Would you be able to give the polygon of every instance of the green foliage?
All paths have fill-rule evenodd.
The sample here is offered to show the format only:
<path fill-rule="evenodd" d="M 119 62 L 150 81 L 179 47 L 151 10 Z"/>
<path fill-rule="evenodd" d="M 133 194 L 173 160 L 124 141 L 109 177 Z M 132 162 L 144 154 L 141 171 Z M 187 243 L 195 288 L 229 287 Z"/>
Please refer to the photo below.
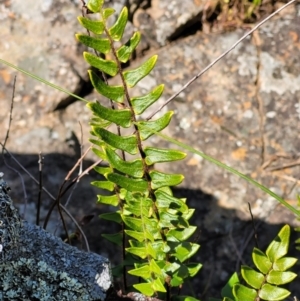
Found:
<path fill-rule="evenodd" d="M 297 263 L 297 258 L 288 257 L 284 257 L 287 253 L 289 245 L 290 233 L 290 227 L 286 224 L 280 231 L 274 240 L 269 245 L 265 253 L 257 248 L 253 248 L 252 257 L 256 270 L 248 266 L 242 266 L 241 271 L 241 275 L 246 284 L 246 285 L 240 283 L 235 274 L 230 280 L 230 281 L 222 292 L 223 301 L 227 300 L 244 301 L 269 300 L 282 300 L 288 297 L 291 293 L 286 289 L 277 286 L 283 285 L 292 281 L 298 276 L 294 273 L 287 270 Z M 231 294 L 230 288 L 232 288 L 232 292 Z"/>
<path fill-rule="evenodd" d="M 164 85 L 159 85 L 145 95 L 131 97 L 130 89 L 151 72 L 157 62 L 157 55 L 153 56 L 137 68 L 131 70 L 123 71 L 121 63 L 127 63 L 142 38 L 138 31 L 125 43 L 121 43 L 128 17 L 128 11 L 124 7 L 113 26 L 108 26 L 107 21 L 114 12 L 113 8 L 103 8 L 104 0 L 90 0 L 87 6 L 90 12 L 95 13 L 97 18 L 78 17 L 78 21 L 90 34 L 76 34 L 77 40 L 93 50 L 92 53 L 84 52 L 83 57 L 95 70 L 89 70 L 90 79 L 96 91 L 111 101 L 110 107 L 106 107 L 97 102 L 88 102 L 87 106 L 94 116 L 90 120 L 93 149 L 93 153 L 106 162 L 108 166 L 99 166 L 94 169 L 106 179 L 92 182 L 94 186 L 108 191 L 108 195 L 98 195 L 98 203 L 116 207 L 116 211 L 103 214 L 99 217 L 122 225 L 122 232 L 111 234 L 102 234 L 105 238 L 124 249 L 126 254 L 121 265 L 113 269 L 113 274 L 119 276 L 125 266 L 130 267 L 129 274 L 140 278 L 141 282 L 133 285 L 137 290 L 149 296 L 158 294 L 169 300 L 172 287 L 180 287 L 189 277 L 194 277 L 201 268 L 201 264 L 189 262 L 190 258 L 198 251 L 199 245 L 187 241 L 197 228 L 188 223 L 195 209 L 189 209 L 184 199 L 174 198 L 170 186 L 178 185 L 184 178 L 178 174 L 165 174 L 158 170 L 149 168 L 154 164 L 179 160 L 185 158 L 185 153 L 175 150 L 147 147 L 143 147 L 142 143 L 154 134 L 193 153 L 246 180 L 270 195 L 299 217 L 300 212 L 270 190 L 243 174 L 209 156 L 198 151 L 161 133 L 170 123 L 173 112 L 168 112 L 156 120 L 142 120 L 140 115 L 159 99 L 163 92 Z M 280 286 L 293 281 L 297 275 L 289 271 L 298 259 L 286 256 L 289 244 L 290 228 L 286 225 L 271 243 L 265 253 L 255 247 L 252 253 L 255 269 L 248 266 L 242 266 L 241 275 L 244 282 L 240 282 L 235 272 L 222 291 L 223 301 L 283 300 L 291 293 Z M 1 59 L 0 62 L 9 66 L 50 86 L 85 102 L 86 100 Z M 260 0 L 245 3 L 245 16 L 249 17 L 260 4 Z M 107 81 L 95 69 L 110 76 L 117 76 L 121 79 L 119 85 L 108 85 Z M 194 297 L 173 295 L 171 300 L 186 301 L 196 301 Z M 123 128 L 132 129 L 132 134 L 124 136 L 121 132 Z M 138 157 L 129 161 L 128 154 Z M 117 127 L 116 131 L 110 128 L 113 124 Z M 296 241 L 299 250 L 300 239 Z M 110 59 L 104 58 L 109 53 Z"/>
<path fill-rule="evenodd" d="M 106 162 L 107 167 L 95 167 L 96 171 L 104 176 L 105 180 L 91 182 L 95 186 L 108 191 L 112 195 L 98 195 L 98 203 L 110 205 L 119 208 L 114 212 L 102 214 L 101 218 L 122 224 L 122 232 L 114 234 L 102 234 L 105 238 L 117 245 L 122 245 L 126 252 L 122 265 L 113 272 L 118 275 L 123 266 L 130 266 L 128 273 L 143 280 L 133 285 L 135 289 L 148 296 L 158 293 L 165 294 L 166 298 L 170 299 L 172 287 L 177 287 L 183 284 L 185 280 L 196 275 L 202 265 L 190 262 L 191 257 L 199 250 L 199 245 L 187 241 L 197 229 L 188 222 L 194 211 L 188 207 L 184 200 L 174 197 L 170 188 L 181 183 L 184 177 L 180 174 L 167 174 L 151 167 L 162 162 L 171 162 L 185 158 L 186 154 L 181 151 L 150 147 L 143 147 L 142 142 L 146 140 L 153 135 L 152 131 L 159 132 L 168 126 L 174 112 L 168 112 L 156 120 L 142 120 L 139 116 L 150 106 L 156 102 L 163 93 L 164 85 L 160 85 L 145 95 L 131 97 L 130 89 L 151 72 L 157 61 L 156 54 L 134 69 L 123 71 L 121 64 L 127 62 L 140 41 L 140 33 L 134 33 L 127 43 L 120 45 L 126 25 L 128 16 L 127 8 L 123 8 L 115 23 L 109 27 L 107 21 L 114 11 L 109 8 L 102 7 L 104 1 L 95 1 L 88 2 L 88 9 L 92 12 L 97 13 L 98 19 L 91 20 L 85 17 L 78 18 L 80 24 L 89 31 L 89 34 L 76 34 L 77 40 L 92 49 L 94 53 L 84 52 L 82 57 L 95 69 L 110 76 L 119 76 L 120 84 L 112 87 L 94 71 L 90 70 L 89 74 L 91 81 L 97 92 L 110 100 L 110 106 L 106 107 L 98 102 L 89 102 L 87 106 L 93 114 L 91 121 L 91 141 L 94 145 L 93 150 L 95 154 Z M 177 295 L 176 300 L 197 300 L 191 297 Z M 121 135 L 122 128 L 132 129 L 132 134 Z M 128 160 L 129 155 L 136 155 L 135 159 Z M 112 130 L 112 125 L 117 126 L 117 131 Z M 105 54 L 111 55 L 109 60 L 105 58 Z"/>
<path fill-rule="evenodd" d="M 297 258 L 288 257 L 284 257 L 287 253 L 289 245 L 290 235 L 290 227 L 285 225 L 268 247 L 265 253 L 257 248 L 254 248 L 252 254 L 252 259 L 257 270 L 245 265 L 241 267 L 241 275 L 246 284 L 247 285 L 241 284 L 237 274 L 235 272 L 222 290 L 223 301 L 252 301 L 263 300 L 278 301 L 287 298 L 291 293 L 286 289 L 278 287 L 279 285 L 283 285 L 292 281 L 298 276 L 294 273 L 287 270 L 297 263 Z M 221 301 L 220 299 L 210 298 L 210 301 Z"/>

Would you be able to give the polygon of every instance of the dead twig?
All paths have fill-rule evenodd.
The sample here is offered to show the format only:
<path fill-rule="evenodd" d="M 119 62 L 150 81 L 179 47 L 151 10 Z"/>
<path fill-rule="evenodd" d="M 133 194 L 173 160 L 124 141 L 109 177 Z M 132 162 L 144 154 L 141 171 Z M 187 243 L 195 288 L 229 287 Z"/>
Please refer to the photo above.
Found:
<path fill-rule="evenodd" d="M 11 130 L 12 117 L 14 102 L 15 91 L 16 85 L 16 76 L 14 76 L 13 88 L 13 92 L 12 94 L 10 111 L 9 116 L 9 122 L 8 127 L 5 138 L 3 143 L 4 144 L 0 143 L 2 147 L 2 154 L 4 163 L 7 168 L 18 174 L 19 178 L 20 178 L 23 191 L 24 195 L 24 210 L 22 214 L 21 215 L 24 219 L 26 210 L 28 197 L 27 194 L 23 177 L 22 177 L 21 173 L 7 163 L 5 156 L 6 147 L 5 147 L 7 142 L 9 138 L 10 128 Z"/>
<path fill-rule="evenodd" d="M 255 96 L 257 104 L 257 107 L 259 119 L 259 130 L 261 145 L 261 165 L 263 165 L 265 161 L 267 143 L 264 131 L 265 119 L 264 108 L 264 104 L 260 94 L 260 86 L 261 78 L 260 80 L 261 70 L 261 40 L 258 32 L 254 32 L 252 36 L 254 44 L 256 48 L 257 57 L 256 72 L 256 76 L 254 84 L 255 86 Z"/>
<path fill-rule="evenodd" d="M 65 194 L 75 183 L 81 179 L 82 175 L 87 174 L 87 172 L 83 172 L 72 180 L 70 184 L 64 189 L 63 189 L 65 185 L 69 180 L 70 182 L 70 177 L 77 167 L 82 161 L 90 149 L 92 147 L 90 146 L 87 150 L 78 160 L 74 166 L 69 172 L 65 178 L 64 181 L 61 186 L 59 192 L 58 197 L 54 199 L 53 203 L 51 205 L 44 222 L 43 228 L 46 229 L 48 223 L 51 215 L 56 205 L 57 207 L 60 202 L 59 200 L 65 195 Z M 86 170 L 90 170 L 89 168 Z M 93 165 L 92 164 L 93 167 L 92 168 L 95 166 Z M 102 161 L 101 159 L 100 163 Z"/>
<path fill-rule="evenodd" d="M 242 257 L 242 253 L 239 251 L 237 246 L 232 236 L 232 228 L 229 233 L 229 239 L 234 249 L 236 254 L 239 261 L 240 263 L 241 261 L 244 265 L 245 263 Z"/>
<path fill-rule="evenodd" d="M 288 163 L 284 165 L 268 169 L 268 171 L 272 172 L 273 171 L 277 171 L 293 167 L 300 165 L 300 159 L 297 160 L 293 162 Z"/>
<path fill-rule="evenodd" d="M 248 32 L 243 36 L 227 50 L 196 75 L 191 79 L 180 89 L 174 94 L 163 104 L 152 114 L 145 120 L 149 120 L 154 116 L 160 111 L 169 103 L 174 99 L 182 92 L 186 89 L 195 81 L 210 69 L 218 62 L 222 59 L 238 45 L 250 35 L 260 27 L 280 12 L 285 9 L 285 8 L 298 0 L 292 0 L 287 3 L 278 9 L 255 26 Z"/>
<path fill-rule="evenodd" d="M 39 168 L 39 188 L 38 199 L 37 206 L 36 221 L 36 225 L 39 225 L 40 219 L 41 200 L 42 193 L 42 189 L 43 185 L 42 180 L 43 176 L 42 178 L 43 161 L 44 157 L 42 155 L 40 151 L 39 156 L 39 162 L 38 160 Z"/>
<path fill-rule="evenodd" d="M 67 207 L 70 201 L 73 194 L 73 193 L 77 187 L 80 179 L 79 176 L 81 175 L 83 168 L 83 159 L 91 148 L 91 145 L 83 155 L 83 132 L 81 123 L 79 121 L 79 124 L 81 129 L 81 133 L 80 150 L 80 158 L 75 165 L 72 170 L 73 171 L 68 174 L 69 178 L 73 172 L 78 165 L 79 165 L 79 170 L 77 180 L 74 186 L 73 187 L 71 192 L 65 204 L 65 207 Z"/>
<path fill-rule="evenodd" d="M 291 158 L 285 154 L 283 154 L 279 153 L 279 154 L 272 155 L 268 160 L 264 162 L 264 163 L 261 167 L 262 169 L 266 169 L 268 167 L 274 162 L 278 160 L 278 158 L 282 158 L 289 159 Z"/>
<path fill-rule="evenodd" d="M 82 229 L 70 212 L 61 204 L 60 205 L 61 209 L 65 212 L 75 225 L 77 227 L 81 234 L 85 242 L 87 251 L 89 252 L 90 250 L 88 242 L 86 237 Z M 2 143 L 0 141 L 0 144 L 2 147 L 14 161 L 37 185 L 39 185 L 39 181 L 35 179 L 27 169 L 4 147 Z M 55 200 L 55 198 L 43 185 L 42 190 L 53 200 Z M 96 163 L 92 165 L 89 169 L 89 170 L 96 166 L 96 165 L 100 163 L 97 162 Z M 82 176 L 88 173 L 88 171 L 84 171 L 86 172 L 83 172 L 81 176 Z M 15 172 L 19 173 L 18 171 Z"/>
<path fill-rule="evenodd" d="M 242 257 L 243 254 L 251 240 L 253 238 L 254 232 L 255 231 L 251 230 L 248 236 L 247 235 L 247 239 L 244 242 L 240 251 L 239 252 L 240 256 Z M 238 257 L 236 264 L 236 271 L 238 270 L 240 266 L 240 262 L 241 262 L 239 258 Z M 259 220 L 256 225 L 256 232 L 261 225 L 262 225 L 262 221 L 260 220 Z"/>
<path fill-rule="evenodd" d="M 81 162 L 84 158 L 89 150 L 90 150 L 91 146 L 90 146 L 86 152 L 79 159 L 75 165 L 72 169 L 68 174 L 60 188 L 59 193 L 57 198 L 54 198 L 54 200 L 48 212 L 44 222 L 43 228 L 46 229 L 48 223 L 51 215 L 56 205 L 59 208 L 64 208 L 66 207 L 61 207 L 60 199 L 64 196 L 67 191 L 77 182 L 85 175 L 89 173 L 89 171 L 102 162 L 102 159 L 97 161 L 79 175 L 73 179 L 69 185 L 64 189 L 63 188 L 69 179 L 70 179 L 71 175 L 76 168 Z M 80 233 L 83 233 L 82 229 Z"/>
<path fill-rule="evenodd" d="M 252 225 L 253 229 L 253 233 L 255 234 L 253 234 L 255 242 L 256 248 L 259 248 L 257 236 L 257 232 L 255 224 L 254 219 L 252 212 L 250 203 L 248 202 L 249 211 L 251 216 Z"/>
<path fill-rule="evenodd" d="M 14 102 L 15 91 L 16 85 L 16 76 L 14 76 L 13 89 L 13 91 L 11 101 L 11 105 L 9 113 L 9 120 L 8 129 L 7 129 L 5 138 L 3 143 L 2 154 L 4 151 L 5 147 L 8 140 L 11 126 L 12 120 L 13 119 L 12 117 Z"/>

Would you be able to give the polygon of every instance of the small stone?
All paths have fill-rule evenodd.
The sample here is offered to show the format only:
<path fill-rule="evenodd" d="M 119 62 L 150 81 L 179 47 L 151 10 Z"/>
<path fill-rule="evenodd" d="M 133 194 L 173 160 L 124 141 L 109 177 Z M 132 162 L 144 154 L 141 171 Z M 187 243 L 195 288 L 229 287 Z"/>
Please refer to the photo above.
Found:
<path fill-rule="evenodd" d="M 269 118 L 274 118 L 276 116 L 276 112 L 274 111 L 270 111 L 266 113 L 266 117 Z"/>
<path fill-rule="evenodd" d="M 249 110 L 246 110 L 243 115 L 244 118 L 248 118 L 249 119 L 253 118 L 253 114 L 254 116 L 253 111 Z"/>

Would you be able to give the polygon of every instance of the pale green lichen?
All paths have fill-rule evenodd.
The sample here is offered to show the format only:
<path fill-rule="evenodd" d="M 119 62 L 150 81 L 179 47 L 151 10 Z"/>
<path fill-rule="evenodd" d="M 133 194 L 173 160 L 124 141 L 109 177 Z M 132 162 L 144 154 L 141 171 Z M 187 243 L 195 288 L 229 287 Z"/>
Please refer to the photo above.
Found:
<path fill-rule="evenodd" d="M 79 300 L 86 301 L 91 300 L 90 294 L 77 279 L 70 277 L 66 272 L 58 273 L 55 271 L 44 262 L 40 262 L 36 265 L 33 259 L 20 258 L 18 261 L 9 263 L 1 264 L 0 267 L 1 283 L 3 283 L 2 288 L 0 284 L 1 293 L 0 294 L 0 300 L 25 300 L 23 301 L 32 300 L 48 301 L 55 300 Z"/>
<path fill-rule="evenodd" d="M 8 193 L 8 187 L 0 173 L 0 243 L 1 247 L 0 254 L 0 300 L 9 301 L 67 301 L 71 300 L 86 301 L 98 301 L 105 299 L 107 290 L 112 286 L 109 261 L 97 254 L 83 252 L 64 243 L 58 238 L 38 227 L 21 220 L 18 211 L 13 205 Z"/>

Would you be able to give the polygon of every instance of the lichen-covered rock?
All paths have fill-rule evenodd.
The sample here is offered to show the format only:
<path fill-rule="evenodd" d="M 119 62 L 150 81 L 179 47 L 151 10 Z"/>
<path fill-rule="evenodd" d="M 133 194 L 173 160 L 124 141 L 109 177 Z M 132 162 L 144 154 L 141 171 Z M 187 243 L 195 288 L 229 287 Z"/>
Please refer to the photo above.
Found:
<path fill-rule="evenodd" d="M 20 233 L 22 225 L 22 222 L 19 215 L 17 210 L 12 204 L 11 200 L 7 193 L 10 189 L 6 182 L 2 180 L 3 173 L 0 173 L 0 250 L 2 253 L 6 252 L 14 247 L 16 247 L 19 240 Z"/>
<path fill-rule="evenodd" d="M 2 172 L 0 175 L 0 300 L 18 300 L 27 301 L 36 300 L 45 301 L 58 300 L 62 301 L 75 300 L 89 301 L 94 300 L 104 300 L 106 297 L 106 293 L 112 285 L 109 260 L 97 254 L 83 252 L 75 248 L 64 243 L 58 238 L 36 226 L 21 220 L 19 215 L 7 193 L 9 188 L 3 178 Z"/>

